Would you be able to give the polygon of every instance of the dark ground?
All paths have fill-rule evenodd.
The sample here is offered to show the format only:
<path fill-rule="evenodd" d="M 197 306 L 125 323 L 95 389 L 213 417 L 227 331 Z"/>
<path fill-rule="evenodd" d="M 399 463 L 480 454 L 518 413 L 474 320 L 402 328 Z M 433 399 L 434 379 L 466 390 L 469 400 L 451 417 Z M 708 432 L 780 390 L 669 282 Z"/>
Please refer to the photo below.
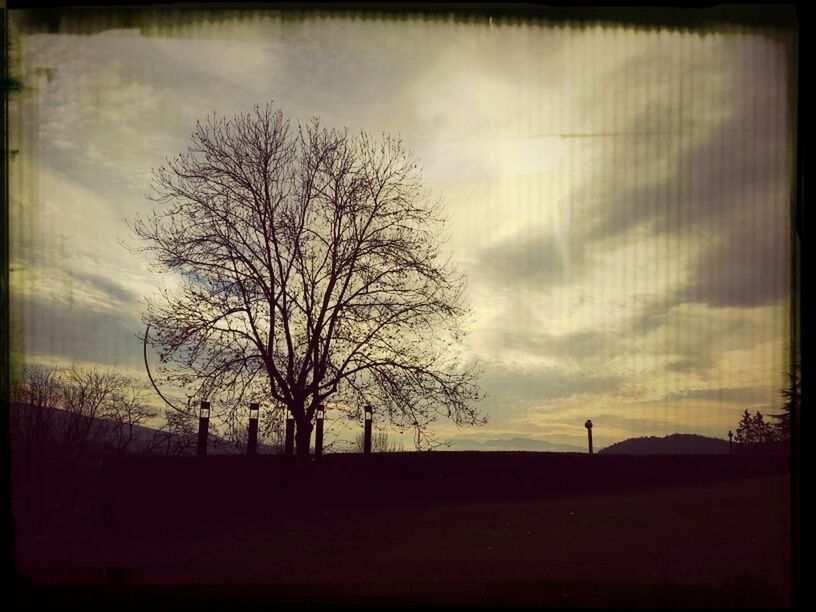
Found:
<path fill-rule="evenodd" d="M 616 457 L 532 453 L 438 454 L 325 458 L 323 466 L 286 464 L 280 458 L 189 458 L 108 462 L 103 493 L 109 502 L 98 507 L 90 520 L 60 532 L 18 528 L 17 565 L 22 580 L 16 594 L 19 605 L 33 607 L 52 602 L 109 604 L 117 608 L 194 603 L 199 607 L 276 602 L 294 604 L 340 603 L 651 607 L 782 607 L 790 604 L 790 481 L 781 458 L 699 457 Z M 295 473 L 307 485 L 284 496 L 259 495 L 261 490 L 278 489 Z M 238 492 L 265 474 L 267 483 L 242 499 Z M 203 498 L 193 495 L 195 489 L 207 489 Z"/>

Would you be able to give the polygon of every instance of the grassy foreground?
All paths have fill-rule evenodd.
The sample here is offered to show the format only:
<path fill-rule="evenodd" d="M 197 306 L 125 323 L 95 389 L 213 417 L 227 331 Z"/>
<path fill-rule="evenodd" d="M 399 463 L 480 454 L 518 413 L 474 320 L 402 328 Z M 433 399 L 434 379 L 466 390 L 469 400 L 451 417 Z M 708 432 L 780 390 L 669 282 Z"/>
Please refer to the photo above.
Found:
<path fill-rule="evenodd" d="M 351 507 L 313 510 L 271 509 L 206 522 L 166 523 L 154 515 L 137 537 L 101 530 L 59 538 L 17 538 L 17 563 L 22 582 L 17 594 L 20 601 L 34 607 L 52 600 L 140 607 L 152 601 L 200 607 L 274 602 L 296 604 L 338 603 L 652 607 L 764 607 L 789 605 L 790 522 L 789 476 L 765 475 L 753 477 L 582 493 L 562 492 L 536 498 L 435 502 L 407 506 Z"/>

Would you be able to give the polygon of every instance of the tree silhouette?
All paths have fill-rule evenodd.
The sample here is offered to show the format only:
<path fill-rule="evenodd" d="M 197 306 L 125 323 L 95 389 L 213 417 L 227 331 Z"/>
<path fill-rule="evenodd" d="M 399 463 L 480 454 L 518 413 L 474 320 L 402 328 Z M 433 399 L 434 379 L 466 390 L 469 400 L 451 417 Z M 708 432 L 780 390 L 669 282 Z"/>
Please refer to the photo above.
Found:
<path fill-rule="evenodd" d="M 386 135 L 378 139 L 322 127 L 316 119 L 293 130 L 280 112 L 269 104 L 230 118 L 211 117 L 196 124 L 189 149 L 154 171 L 154 198 L 160 208 L 147 218 L 137 217 L 131 226 L 143 244 L 133 250 L 147 254 L 160 272 L 172 272 L 176 286 L 150 301 L 143 321 L 157 331 L 148 340 L 160 356 L 160 376 L 164 383 L 185 389 L 190 399 L 218 398 L 212 408 L 227 413 L 252 400 L 289 410 L 296 421 L 296 452 L 307 454 L 317 405 L 327 402 L 357 420 L 368 403 L 400 430 L 413 428 L 418 449 L 429 441 L 427 425 L 441 415 L 461 425 L 485 422 L 473 404 L 480 398 L 474 367 L 463 363 L 455 350 L 461 335 L 463 277 L 441 258 L 439 237 L 445 223 L 438 204 L 422 190 L 419 165 L 398 140 Z"/>
<path fill-rule="evenodd" d="M 758 410 L 752 418 L 753 421 L 755 441 L 759 443 L 771 442 L 774 438 L 774 431 L 772 427 L 764 418 L 764 415 L 760 412 Z"/>
<path fill-rule="evenodd" d="M 758 411 L 752 416 L 746 408 L 743 414 L 736 430 L 735 439 L 738 444 L 758 444 L 772 441 L 774 437 L 774 431 L 770 424 L 766 422 L 762 413 Z"/>
<path fill-rule="evenodd" d="M 798 362 L 788 375 L 789 383 L 787 387 L 779 389 L 785 401 L 782 407 L 783 413 L 776 415 L 771 415 L 776 421 L 774 428 L 776 436 L 779 440 L 785 441 L 790 439 L 791 427 L 791 414 L 798 415 L 801 408 L 801 382 L 800 367 Z"/>
<path fill-rule="evenodd" d="M 374 453 L 383 453 L 400 452 L 404 451 L 402 443 L 391 439 L 386 431 L 379 431 L 373 433 L 371 441 L 371 451 Z M 358 433 L 355 439 L 354 448 L 357 452 L 364 453 L 364 433 Z"/>
<path fill-rule="evenodd" d="M 735 435 L 735 439 L 738 444 L 755 443 L 754 425 L 754 421 L 747 409 L 746 409 L 743 414 L 736 430 Z"/>
<path fill-rule="evenodd" d="M 114 370 L 103 371 L 73 367 L 67 370 L 25 365 L 10 390 L 10 453 L 13 497 L 25 500 L 26 521 L 32 520 L 42 528 L 56 525 L 76 511 L 88 490 L 89 477 L 102 454 L 151 453 L 160 439 L 159 433 L 150 441 L 136 439 L 135 430 L 156 412 L 142 402 L 142 389 L 137 381 Z"/>

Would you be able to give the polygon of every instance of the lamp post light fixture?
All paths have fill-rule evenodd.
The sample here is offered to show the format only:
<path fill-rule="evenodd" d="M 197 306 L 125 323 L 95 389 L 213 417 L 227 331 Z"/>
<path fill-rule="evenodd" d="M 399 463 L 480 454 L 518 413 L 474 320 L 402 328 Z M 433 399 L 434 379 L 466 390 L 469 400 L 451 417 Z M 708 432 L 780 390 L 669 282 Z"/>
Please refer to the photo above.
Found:
<path fill-rule="evenodd" d="M 249 408 L 249 425 L 247 447 L 247 455 L 252 456 L 256 455 L 257 451 L 257 441 L 259 412 L 259 403 L 250 403 Z"/>
<path fill-rule="evenodd" d="M 210 412 L 210 401 L 201 401 L 200 405 L 199 424 L 197 444 L 197 455 L 203 456 L 207 454 L 208 432 Z"/>
<path fill-rule="evenodd" d="M 364 454 L 370 454 L 372 445 L 372 432 L 373 410 L 370 404 L 365 407 L 364 436 L 364 448 L 363 450 Z"/>
<path fill-rule="evenodd" d="M 325 413 L 325 408 L 323 404 L 319 404 L 316 413 L 315 436 L 315 458 L 318 458 L 322 456 L 323 437 L 323 432 Z"/>
<path fill-rule="evenodd" d="M 592 429 L 593 425 L 590 419 L 586 419 L 585 426 L 587 430 L 588 434 L 588 444 L 589 454 L 593 454 Z"/>

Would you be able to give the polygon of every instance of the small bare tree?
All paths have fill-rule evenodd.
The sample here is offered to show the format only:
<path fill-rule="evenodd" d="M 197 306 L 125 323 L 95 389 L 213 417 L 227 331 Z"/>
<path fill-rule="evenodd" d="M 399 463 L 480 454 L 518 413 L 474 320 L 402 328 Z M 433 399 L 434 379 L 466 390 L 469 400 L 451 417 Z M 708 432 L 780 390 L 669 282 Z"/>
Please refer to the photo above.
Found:
<path fill-rule="evenodd" d="M 27 365 L 20 381 L 12 388 L 13 416 L 13 442 L 29 451 L 46 446 L 50 455 L 57 456 L 60 463 L 68 465 L 82 457 L 94 446 L 106 446 L 121 454 L 133 450 L 141 451 L 144 440 L 135 445 L 135 429 L 156 415 L 156 411 L 145 403 L 145 390 L 133 379 L 113 370 L 103 371 L 73 367 L 69 371 Z"/>
<path fill-rule="evenodd" d="M 29 366 L 23 369 L 21 380 L 11 388 L 12 411 L 11 416 L 11 439 L 12 447 L 18 450 L 20 458 L 28 460 L 43 452 L 53 444 L 55 434 L 54 429 L 55 412 L 51 409 L 60 404 L 62 399 L 63 384 L 57 373 L 53 369 Z"/>
<path fill-rule="evenodd" d="M 280 112 L 267 105 L 228 119 L 213 116 L 196 124 L 190 148 L 155 171 L 153 198 L 161 207 L 148 218 L 136 217 L 132 228 L 142 243 L 133 249 L 150 257 L 159 271 L 176 273 L 177 287 L 150 301 L 144 320 L 156 331 L 149 341 L 160 356 L 160 380 L 198 399 L 218 399 L 211 408 L 228 412 L 259 399 L 288 410 L 296 421 L 296 452 L 308 454 L 316 407 L 331 396 L 333 406 L 358 420 L 364 406 L 371 403 L 399 429 L 413 428 L 418 449 L 428 442 L 427 425 L 442 415 L 461 425 L 485 422 L 474 406 L 479 397 L 474 368 L 463 363 L 455 350 L 461 334 L 463 278 L 441 259 L 439 239 L 444 222 L 439 207 L 422 189 L 418 163 L 394 137 L 376 139 L 321 127 L 317 120 L 293 130 Z"/>
<path fill-rule="evenodd" d="M 133 441 L 133 430 L 151 411 L 141 404 L 141 395 L 135 382 L 117 372 L 73 368 L 68 371 L 27 365 L 12 390 L 12 475 L 14 496 L 28 504 L 27 511 L 32 519 L 48 522 L 57 517 L 70 517 L 87 497 L 88 487 L 92 486 L 86 476 L 103 454 L 111 451 L 124 453 Z"/>
<path fill-rule="evenodd" d="M 389 434 L 385 431 L 372 432 L 371 449 L 372 453 L 398 452 L 402 452 L 404 448 L 402 443 L 390 439 Z M 357 452 L 364 452 L 364 435 L 360 432 L 356 437 L 356 448 Z"/>
<path fill-rule="evenodd" d="M 62 382 L 56 372 L 50 369 L 28 366 L 23 369 L 21 378 L 11 388 L 10 424 L 11 468 L 11 485 L 12 495 L 16 500 L 25 500 L 28 516 L 35 521 L 40 520 L 48 513 L 49 506 L 39 501 L 49 499 L 49 491 L 53 495 L 50 476 L 59 463 L 54 455 L 56 440 L 56 412 L 53 408 L 62 400 Z"/>
<path fill-rule="evenodd" d="M 63 394 L 61 407 L 65 413 L 65 418 L 60 419 L 60 435 L 62 459 L 68 464 L 72 464 L 85 454 L 87 450 L 104 432 L 105 426 L 98 419 L 104 415 L 106 408 L 112 397 L 125 383 L 124 378 L 116 372 L 111 371 L 103 372 L 96 370 L 81 370 L 73 367 L 63 375 Z"/>
<path fill-rule="evenodd" d="M 172 455 L 181 455 L 186 453 L 195 448 L 196 438 L 195 420 L 192 415 L 172 410 L 166 410 L 165 413 L 167 431 L 167 435 L 165 439 L 165 454 Z"/>
<path fill-rule="evenodd" d="M 139 387 L 132 379 L 126 379 L 122 387 L 115 392 L 102 416 L 110 423 L 112 444 L 117 454 L 125 454 L 130 451 L 143 452 L 150 452 L 156 444 L 156 436 L 151 440 L 137 440 L 135 434 L 137 427 L 145 425 L 147 421 L 157 415 L 157 411 L 145 403 L 146 389 Z"/>
<path fill-rule="evenodd" d="M 283 453 L 285 441 L 285 424 L 282 410 L 268 410 L 261 413 L 259 421 L 258 440 L 259 447 L 258 452 L 263 452 L 262 450 L 265 446 L 268 450 L 268 452 L 276 453 Z"/>

